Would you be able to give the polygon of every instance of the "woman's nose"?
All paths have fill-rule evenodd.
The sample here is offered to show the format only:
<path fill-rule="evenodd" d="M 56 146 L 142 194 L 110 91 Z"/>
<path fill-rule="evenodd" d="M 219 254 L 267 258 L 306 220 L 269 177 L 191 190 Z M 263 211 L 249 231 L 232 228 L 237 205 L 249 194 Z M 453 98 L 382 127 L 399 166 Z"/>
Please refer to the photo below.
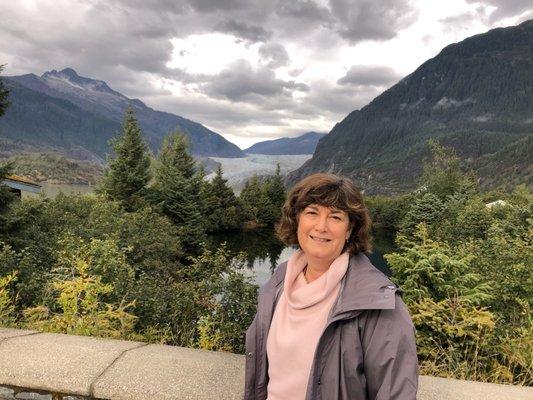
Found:
<path fill-rule="evenodd" d="M 315 230 L 316 229 L 320 231 L 324 231 L 327 230 L 327 217 L 324 217 L 320 216 L 317 221 L 315 226 Z"/>

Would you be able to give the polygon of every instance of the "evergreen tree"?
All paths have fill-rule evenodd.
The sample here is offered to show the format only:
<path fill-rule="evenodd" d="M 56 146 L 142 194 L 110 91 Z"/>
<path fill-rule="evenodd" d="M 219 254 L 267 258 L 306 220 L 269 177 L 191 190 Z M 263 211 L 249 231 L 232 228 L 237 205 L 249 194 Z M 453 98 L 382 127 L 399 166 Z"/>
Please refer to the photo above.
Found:
<path fill-rule="evenodd" d="M 448 148 L 431 139 L 428 142 L 432 157 L 431 161 L 425 161 L 423 167 L 423 173 L 421 179 L 422 188 L 434 194 L 443 200 L 448 196 L 460 192 L 470 192 L 474 190 L 476 186 L 475 178 L 472 174 L 464 173 L 460 167 L 460 161 L 453 148 Z"/>
<path fill-rule="evenodd" d="M 5 111 L 9 104 L 8 97 L 9 92 L 6 88 L 1 78 L 0 80 L 0 116 L 2 116 L 5 112 Z M 0 72 L 2 72 L 4 66 L 0 64 Z"/>
<path fill-rule="evenodd" d="M 211 182 L 206 183 L 203 193 L 204 210 L 207 223 L 207 230 L 211 232 L 232 230 L 238 228 L 240 224 L 239 214 L 240 214 L 238 201 L 232 189 L 227 184 L 227 180 L 223 178 L 222 168 L 219 164 L 215 176 Z"/>
<path fill-rule="evenodd" d="M 4 226 L 5 221 L 2 218 L 2 212 L 6 209 L 8 205 L 15 197 L 11 191 L 6 186 L 1 184 L 1 181 L 10 174 L 13 168 L 13 164 L 8 163 L 6 164 L 0 164 L 0 226 Z M 0 79 L 0 118 L 4 113 L 9 104 L 8 100 L 7 100 L 9 92 L 5 87 L 3 83 L 2 79 Z M 0 65 L 0 73 L 3 69 L 3 65 Z"/>
<path fill-rule="evenodd" d="M 133 211 L 141 207 L 144 203 L 144 199 L 147 193 L 146 188 L 151 177 L 150 170 L 150 159 L 147 146 L 142 137 L 142 133 L 132 108 L 127 108 L 125 116 L 122 134 L 111 142 L 116 157 L 108 159 L 108 166 L 104 172 L 104 176 L 100 186 L 99 191 L 105 194 L 109 199 L 121 201 L 126 210 Z"/>
<path fill-rule="evenodd" d="M 158 182 L 161 182 L 168 178 L 169 174 L 174 173 L 178 173 L 185 179 L 191 180 L 195 174 L 195 164 L 194 160 L 188 151 L 188 146 L 189 148 L 187 137 L 176 131 L 175 133 L 164 138 L 164 142 L 158 158 L 159 162 L 156 172 L 156 178 Z"/>
<path fill-rule="evenodd" d="M 270 206 L 265 215 L 265 222 L 274 225 L 280 219 L 281 215 L 281 209 L 285 201 L 286 197 L 286 191 L 283 183 L 283 179 L 280 172 L 280 166 L 278 162 L 276 172 L 274 176 L 268 178 L 265 182 L 264 188 L 265 194 L 267 198 L 270 202 Z"/>
<path fill-rule="evenodd" d="M 445 213 L 446 207 L 444 202 L 436 195 L 430 192 L 428 192 L 413 200 L 410 206 L 404 216 L 400 224 L 400 229 L 399 233 L 409 238 L 413 238 L 416 233 L 418 224 L 425 223 L 427 227 L 432 228 L 446 216 Z"/>
<path fill-rule="evenodd" d="M 5 164 L 0 164 L 0 222 L 2 217 L 2 213 L 6 210 L 9 204 L 15 197 L 15 196 L 6 185 L 1 185 L 1 181 L 10 175 L 13 167 L 13 163 L 7 163 Z"/>
<path fill-rule="evenodd" d="M 271 203 L 258 177 L 255 175 L 246 182 L 239 198 L 241 203 L 243 218 L 248 222 L 257 225 L 267 225 L 269 219 L 268 214 L 271 209 Z"/>
<path fill-rule="evenodd" d="M 202 216 L 202 205 L 200 199 L 201 182 L 199 176 L 195 175 L 193 158 L 188 154 L 186 138 L 177 132 L 169 136 L 165 137 L 161 151 L 159 155 L 155 174 L 156 180 L 154 187 L 156 200 L 163 213 L 168 216 L 178 228 L 179 235 L 183 243 L 185 252 L 189 254 L 197 254 L 200 249 L 200 245 L 205 239 L 205 222 Z"/>

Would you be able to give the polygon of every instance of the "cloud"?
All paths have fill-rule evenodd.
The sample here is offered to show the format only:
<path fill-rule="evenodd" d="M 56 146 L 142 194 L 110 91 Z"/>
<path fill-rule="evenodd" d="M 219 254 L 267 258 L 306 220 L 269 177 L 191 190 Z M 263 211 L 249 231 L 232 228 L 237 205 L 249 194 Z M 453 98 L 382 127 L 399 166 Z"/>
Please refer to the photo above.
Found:
<path fill-rule="evenodd" d="M 457 30 L 469 25 L 476 17 L 482 17 L 486 19 L 485 7 L 480 7 L 482 8 L 477 8 L 475 12 L 468 12 L 452 15 L 438 20 L 442 23 L 453 30 Z"/>
<path fill-rule="evenodd" d="M 202 92 L 211 96 L 219 98 L 224 98 L 235 102 L 240 101 L 245 101 L 258 102 L 263 100 L 257 97 L 290 96 L 293 90 L 304 91 L 308 89 L 306 85 L 292 81 L 286 81 L 276 78 L 275 73 L 270 69 L 265 67 L 261 67 L 254 69 L 248 60 L 238 60 L 218 74 L 210 78 L 209 82 L 202 84 Z"/>
<path fill-rule="evenodd" d="M 135 10 L 137 9 L 155 11 L 165 11 L 166 13 L 170 13 L 180 15 L 188 13 L 191 7 L 187 1 L 179 0 L 115 0 L 113 3 L 122 5 L 123 7 Z M 107 7 L 109 3 L 105 3 L 100 1 L 94 1 L 95 7 Z"/>
<path fill-rule="evenodd" d="M 276 11 L 277 14 L 282 17 L 288 17 L 305 21 L 309 23 L 330 23 L 332 19 L 329 9 L 325 7 L 320 6 L 313 1 L 309 0 L 292 0 L 294 1 L 279 2 Z"/>
<path fill-rule="evenodd" d="M 250 2 L 246 0 L 190 0 L 186 2 L 195 10 L 201 12 L 229 11 L 237 9 L 241 9 L 246 8 L 250 5 Z"/>
<path fill-rule="evenodd" d="M 334 120 L 338 120 L 342 118 L 351 111 L 359 109 L 370 102 L 373 98 L 380 94 L 382 90 L 373 86 L 362 87 L 357 89 L 347 86 L 340 86 L 325 80 L 314 82 L 309 95 L 305 98 L 304 105 L 308 107 L 313 107 L 316 114 L 321 115 L 328 116 Z"/>
<path fill-rule="evenodd" d="M 277 68 L 282 66 L 286 66 L 290 64 L 289 56 L 284 46 L 280 44 L 276 43 L 266 43 L 260 47 L 258 51 L 261 57 L 262 61 L 267 67 L 272 68 Z"/>
<path fill-rule="evenodd" d="M 19 60 L 31 65 L 30 71 L 37 69 L 61 68 L 58 62 L 71 64 L 76 69 L 92 72 L 92 76 L 109 66 L 124 67 L 131 71 L 166 74 L 170 72 L 166 67 L 173 47 L 169 40 L 165 40 L 165 36 L 171 37 L 172 31 L 155 28 L 155 22 L 150 14 L 133 25 L 128 23 L 129 15 L 119 8 L 86 7 L 75 15 L 76 7 L 65 4 L 65 15 L 58 17 L 56 11 L 36 2 L 37 11 L 28 15 L 23 8 L 0 8 L 1 13 L 8 19 L 0 26 L 0 34 L 11 53 L 17 54 Z"/>
<path fill-rule="evenodd" d="M 249 25 L 243 22 L 239 22 L 234 20 L 227 20 L 217 24 L 214 28 L 215 31 L 226 33 L 230 33 L 237 37 L 254 42 L 258 42 L 265 41 L 271 37 L 272 33 L 267 31 L 261 27 L 257 26 Z"/>
<path fill-rule="evenodd" d="M 398 31 L 406 28 L 415 22 L 418 15 L 408 0 L 382 0 L 378 1 L 370 0 L 330 0 L 331 11 L 333 16 L 338 20 L 337 31 L 340 36 L 353 43 L 365 40 L 386 40 L 391 39 L 397 35 Z"/>
<path fill-rule="evenodd" d="M 352 65 L 344 77 L 340 78 L 337 82 L 340 85 L 365 86 L 388 86 L 398 81 L 402 77 L 391 68 L 387 66 L 378 66 Z"/>
<path fill-rule="evenodd" d="M 474 4 L 479 4 L 483 6 L 492 6 L 497 8 L 489 15 L 489 22 L 493 24 L 500 20 L 508 17 L 517 16 L 527 12 L 531 13 L 533 10 L 533 3 L 529 0 L 466 0 L 467 3 Z"/>

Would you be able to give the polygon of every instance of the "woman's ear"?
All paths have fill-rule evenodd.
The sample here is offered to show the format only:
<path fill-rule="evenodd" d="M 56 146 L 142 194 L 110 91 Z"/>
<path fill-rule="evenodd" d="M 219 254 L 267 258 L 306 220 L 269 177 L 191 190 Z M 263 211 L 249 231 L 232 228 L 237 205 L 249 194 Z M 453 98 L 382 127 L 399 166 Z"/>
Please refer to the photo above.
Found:
<path fill-rule="evenodd" d="M 350 240 L 349 239 L 351 236 L 352 232 L 355 227 L 356 223 L 352 222 L 351 222 L 348 230 L 346 240 Z"/>

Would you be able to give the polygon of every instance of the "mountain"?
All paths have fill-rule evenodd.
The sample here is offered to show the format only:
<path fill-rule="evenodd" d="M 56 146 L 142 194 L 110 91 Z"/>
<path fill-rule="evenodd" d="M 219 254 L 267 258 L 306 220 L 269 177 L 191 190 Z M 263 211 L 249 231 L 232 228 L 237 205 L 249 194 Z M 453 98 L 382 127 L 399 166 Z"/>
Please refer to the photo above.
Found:
<path fill-rule="evenodd" d="M 131 99 L 112 89 L 105 82 L 79 76 L 72 68 L 66 68 L 61 71 L 52 70 L 40 76 L 30 74 L 3 78 L 10 91 L 9 99 L 11 104 L 0 121 L 0 129 L 2 136 L 15 140 L 22 140 L 67 148 L 78 147 L 85 148 L 102 157 L 110 150 L 106 142 L 119 131 L 125 109 L 129 106 L 133 107 L 149 145 L 155 152 L 160 147 L 164 136 L 178 129 L 189 137 L 192 153 L 196 155 L 224 157 L 245 157 L 239 148 L 216 133 L 198 123 L 173 114 L 154 110 L 137 99 Z"/>
<path fill-rule="evenodd" d="M 10 90 L 9 98 L 10 104 L 0 122 L 0 134 L 2 138 L 6 138 L 18 142 L 27 143 L 44 151 L 62 149 L 68 152 L 78 151 L 82 148 L 104 160 L 108 146 L 108 142 L 121 128 L 120 123 L 93 112 L 87 111 L 66 100 L 35 91 L 9 79 L 5 79 L 5 85 Z"/>
<path fill-rule="evenodd" d="M 313 154 L 317 145 L 319 140 L 325 136 L 325 133 L 309 132 L 294 138 L 283 138 L 259 142 L 242 151 L 248 154 L 286 155 L 309 154 Z"/>
<path fill-rule="evenodd" d="M 453 147 L 469 167 L 475 168 L 482 180 L 496 184 L 508 178 L 508 172 L 514 170 L 510 164 L 501 170 L 494 167 L 497 155 L 516 154 L 520 159 L 507 159 L 514 165 L 531 165 L 531 153 L 513 152 L 518 142 L 531 143 L 529 138 L 533 132 L 533 19 L 514 27 L 500 28 L 468 38 L 459 43 L 451 44 L 360 110 L 353 111 L 319 142 L 313 157 L 300 168 L 289 175 L 286 181 L 290 184 L 311 173 L 322 171 L 339 173 L 352 177 L 367 193 L 395 194 L 414 187 L 416 177 L 420 175 L 422 161 L 428 154 L 427 139 L 434 138 L 444 145 Z M 526 174 L 527 181 L 521 183 L 532 184 L 531 176 Z"/>

